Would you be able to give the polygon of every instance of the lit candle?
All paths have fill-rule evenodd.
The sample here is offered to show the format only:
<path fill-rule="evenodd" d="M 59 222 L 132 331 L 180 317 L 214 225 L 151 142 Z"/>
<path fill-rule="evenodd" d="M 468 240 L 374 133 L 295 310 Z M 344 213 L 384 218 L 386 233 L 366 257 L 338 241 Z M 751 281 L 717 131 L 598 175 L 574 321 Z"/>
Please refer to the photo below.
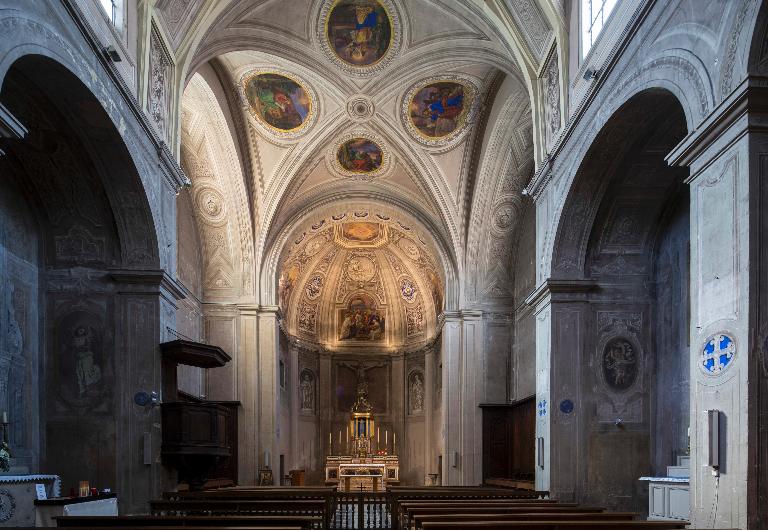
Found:
<path fill-rule="evenodd" d="M 388 446 L 388 430 L 385 430 L 385 446 Z"/>
<path fill-rule="evenodd" d="M 347 428 L 346 433 L 346 441 L 348 444 L 349 440 L 349 435 L 350 431 L 348 426 Z"/>
<path fill-rule="evenodd" d="M 397 433 L 393 432 L 393 451 L 396 445 L 396 434 Z"/>
<path fill-rule="evenodd" d="M 333 433 L 329 432 L 329 450 L 332 450 L 332 434 Z"/>
<path fill-rule="evenodd" d="M 379 445 L 380 441 L 380 430 L 381 429 L 377 428 L 377 446 Z"/>
<path fill-rule="evenodd" d="M 339 444 L 341 444 L 342 438 L 341 434 L 341 430 L 339 430 Z"/>

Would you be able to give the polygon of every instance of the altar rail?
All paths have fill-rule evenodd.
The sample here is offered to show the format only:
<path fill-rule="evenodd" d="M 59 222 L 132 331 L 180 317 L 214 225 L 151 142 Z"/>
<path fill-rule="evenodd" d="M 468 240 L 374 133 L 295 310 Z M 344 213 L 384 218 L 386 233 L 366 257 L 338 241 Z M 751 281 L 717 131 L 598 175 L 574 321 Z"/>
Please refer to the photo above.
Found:
<path fill-rule="evenodd" d="M 331 513 L 330 526 L 331 530 L 384 529 L 391 528 L 391 516 L 387 499 L 387 494 L 383 492 L 337 492 L 334 498 L 334 505 Z"/>

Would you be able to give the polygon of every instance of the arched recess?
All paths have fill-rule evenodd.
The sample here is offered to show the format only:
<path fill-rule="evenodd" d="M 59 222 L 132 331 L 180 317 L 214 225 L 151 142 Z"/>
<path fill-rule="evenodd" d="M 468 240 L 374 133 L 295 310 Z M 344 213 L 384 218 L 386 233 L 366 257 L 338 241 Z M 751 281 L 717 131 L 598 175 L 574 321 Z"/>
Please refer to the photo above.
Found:
<path fill-rule="evenodd" d="M 583 502 L 604 502 L 614 509 L 645 511 L 646 486 L 636 478 L 649 473 L 664 474 L 666 465 L 676 465 L 676 457 L 686 455 L 689 420 L 689 251 L 690 231 L 687 168 L 670 168 L 663 159 L 687 134 L 685 113 L 677 97 L 664 89 L 648 89 L 630 98 L 609 119 L 592 144 L 576 174 L 562 214 L 553 251 L 553 281 L 568 286 L 569 295 L 552 294 L 550 378 L 548 382 L 550 408 L 549 433 L 552 490 Z M 586 442 L 574 446 L 571 441 L 576 434 Z M 557 407 L 568 399 L 574 407 Z M 536 429 L 547 430 L 540 422 Z"/>
<path fill-rule="evenodd" d="M 0 346 L 1 407 L 9 412 L 12 452 L 32 472 L 48 469 L 60 475 L 66 488 L 82 479 L 126 492 L 123 504 L 129 510 L 143 505 L 162 488 L 158 447 L 148 466 L 137 463 L 131 433 L 146 432 L 158 437 L 159 411 L 135 414 L 130 400 L 136 391 L 160 387 L 157 347 L 166 308 L 160 298 L 164 275 L 159 269 L 158 237 L 142 180 L 122 136 L 97 97 L 67 68 L 44 55 L 27 55 L 14 62 L 4 76 L 0 101 L 29 130 L 25 138 L 3 142 L 0 167 L 3 177 L 0 187 L 0 280 L 5 296 L 1 307 L 0 335 L 13 334 L 12 344 Z M 144 484 L 141 493 L 131 489 L 129 484 Z"/>

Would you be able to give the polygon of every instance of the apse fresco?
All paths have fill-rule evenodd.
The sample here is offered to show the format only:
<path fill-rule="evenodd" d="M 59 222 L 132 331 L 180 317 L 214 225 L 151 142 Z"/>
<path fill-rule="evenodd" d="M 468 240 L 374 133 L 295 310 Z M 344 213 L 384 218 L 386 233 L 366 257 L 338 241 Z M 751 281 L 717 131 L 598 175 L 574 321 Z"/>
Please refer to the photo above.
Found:
<path fill-rule="evenodd" d="M 262 73 L 249 78 L 245 86 L 246 96 L 255 113 L 263 122 L 276 129 L 283 131 L 292 131 L 302 126 L 311 111 L 311 101 L 307 92 L 299 83 L 285 76 L 273 73 Z"/>
<path fill-rule="evenodd" d="M 426 273 L 434 303 L 436 315 L 441 315 L 443 308 L 443 292 L 442 283 L 437 273 L 431 269 L 426 269 Z"/>
<path fill-rule="evenodd" d="M 278 286 L 278 290 L 279 306 L 282 312 L 287 312 L 288 304 L 292 292 L 296 284 L 301 269 L 297 263 L 292 263 L 288 268 L 283 271 L 279 279 Z"/>
<path fill-rule="evenodd" d="M 427 85 L 420 89 L 412 98 L 409 110 L 412 123 L 420 133 L 429 138 L 440 138 L 448 135 L 459 129 L 464 124 L 470 103 L 471 95 L 464 85 L 454 82 L 435 82 Z"/>
<path fill-rule="evenodd" d="M 374 300 L 370 295 L 361 293 L 350 298 L 346 308 L 339 310 L 339 320 L 340 324 L 339 333 L 339 340 L 346 341 L 379 341 L 384 338 L 385 320 L 383 312 L 379 311 Z"/>
<path fill-rule="evenodd" d="M 378 2 L 374 0 L 340 0 L 332 8 L 328 17 L 326 29 L 328 41 L 332 49 L 341 60 L 353 66 L 369 66 L 380 60 L 386 53 L 390 45 L 392 32 L 391 21 L 384 7 Z"/>
<path fill-rule="evenodd" d="M 344 223 L 342 231 L 344 238 L 350 241 L 359 242 L 369 242 L 375 240 L 380 235 L 380 225 L 376 223 L 362 222 L 354 222 L 350 223 Z"/>
<path fill-rule="evenodd" d="M 340 166 L 345 170 L 354 173 L 364 174 L 374 172 L 380 168 L 383 160 L 383 154 L 381 148 L 374 142 L 366 138 L 353 138 L 340 145 L 337 155 L 337 159 Z"/>

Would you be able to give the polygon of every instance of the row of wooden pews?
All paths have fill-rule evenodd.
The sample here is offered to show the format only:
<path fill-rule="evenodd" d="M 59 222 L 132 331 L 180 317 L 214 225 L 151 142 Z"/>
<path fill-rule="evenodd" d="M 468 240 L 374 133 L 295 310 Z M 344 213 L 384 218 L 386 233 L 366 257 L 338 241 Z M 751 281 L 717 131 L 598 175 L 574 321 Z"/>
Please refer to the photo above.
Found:
<path fill-rule="evenodd" d="M 162 499 L 150 501 L 150 514 L 109 517 L 70 516 L 57 518 L 57 525 L 62 528 L 87 530 L 104 529 L 135 530 L 205 530 L 222 528 L 248 530 L 324 530 L 328 528 L 329 516 L 333 509 L 335 488 L 321 487 L 235 487 L 197 492 L 173 492 L 164 494 Z"/>
<path fill-rule="evenodd" d="M 558 502 L 545 498 L 547 492 L 532 492 L 528 490 L 517 490 L 485 488 L 391 488 L 391 508 L 393 528 L 399 530 L 457 530 L 465 528 L 489 528 L 501 530 L 584 530 L 588 528 L 606 530 L 664 530 L 686 528 L 687 521 L 652 521 L 640 520 L 637 513 L 623 512 L 607 512 L 603 508 L 581 506 L 574 503 Z"/>

